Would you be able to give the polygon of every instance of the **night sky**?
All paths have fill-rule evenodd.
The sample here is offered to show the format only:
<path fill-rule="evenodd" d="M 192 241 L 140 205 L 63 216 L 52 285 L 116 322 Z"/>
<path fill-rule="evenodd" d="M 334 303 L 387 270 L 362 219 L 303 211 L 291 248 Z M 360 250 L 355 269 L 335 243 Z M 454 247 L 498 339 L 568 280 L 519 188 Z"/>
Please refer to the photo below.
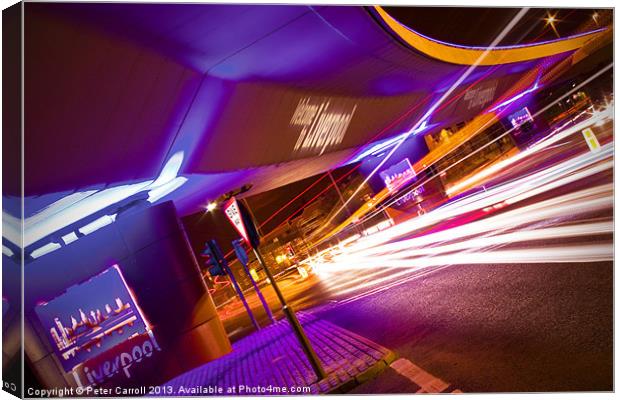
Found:
<path fill-rule="evenodd" d="M 437 7 L 436 7 L 385 7 L 386 11 L 400 22 L 423 35 L 439 40 L 455 44 L 474 46 L 484 46 L 490 44 L 494 39 L 518 12 L 518 8 Z M 577 9 L 556 9 L 536 8 L 530 10 L 499 45 L 510 45 L 528 43 L 549 40 L 557 38 L 551 27 L 544 20 L 548 13 L 555 16 L 559 20 L 556 24 L 556 28 L 561 37 L 577 33 L 583 29 L 582 24 L 587 23 L 590 29 L 596 28 L 592 15 L 595 11 L 599 14 L 609 14 L 611 10 Z"/>
<path fill-rule="evenodd" d="M 279 212 L 262 227 L 261 233 L 266 234 L 291 217 L 304 211 L 302 206 L 314 198 L 332 184 L 328 176 L 321 178 L 324 174 L 320 174 L 270 191 L 251 196 L 247 199 L 251 209 L 258 223 L 263 223 L 295 197 L 300 196 Z M 225 216 L 221 209 L 217 209 L 212 212 L 203 211 L 184 217 L 183 222 L 187 230 L 191 244 L 195 251 L 200 252 L 206 239 L 217 238 L 221 248 L 226 252 L 231 248 L 230 241 L 239 237 L 239 236 Z M 358 165 L 354 164 L 336 169 L 332 173 L 335 181 Z M 312 184 L 319 180 L 314 186 L 302 194 Z"/>

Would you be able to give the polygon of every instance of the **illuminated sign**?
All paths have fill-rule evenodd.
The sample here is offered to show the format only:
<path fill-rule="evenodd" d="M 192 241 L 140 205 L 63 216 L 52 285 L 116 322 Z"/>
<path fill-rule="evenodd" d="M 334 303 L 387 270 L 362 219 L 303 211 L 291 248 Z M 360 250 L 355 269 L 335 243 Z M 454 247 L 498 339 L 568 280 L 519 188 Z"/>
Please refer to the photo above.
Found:
<path fill-rule="evenodd" d="M 497 86 L 497 82 L 498 81 L 494 80 L 487 83 L 481 85 L 475 88 L 468 90 L 465 94 L 463 98 L 467 103 L 467 109 L 469 110 L 473 108 L 480 107 L 485 105 L 493 100 Z"/>
<path fill-rule="evenodd" d="M 594 133 L 591 128 L 587 128 L 583 130 L 582 129 L 582 134 L 591 152 L 596 152 L 600 151 L 600 144 Z"/>
<path fill-rule="evenodd" d="M 239 233 L 246 242 L 247 243 L 251 243 L 244 223 L 240 212 L 239 207 L 235 198 L 233 197 L 226 203 L 224 207 L 224 211 L 226 215 L 230 221 Z"/>
<path fill-rule="evenodd" d="M 136 335 L 147 333 L 148 326 L 123 278 L 119 268 L 116 265 L 86 281 L 68 288 L 66 292 L 46 303 L 41 303 L 35 307 L 35 312 L 48 335 L 55 353 L 58 357 L 63 367 L 67 372 L 85 361 L 103 353 Z"/>
<path fill-rule="evenodd" d="M 346 131 L 357 108 L 357 104 L 354 105 L 350 111 L 344 112 L 340 110 L 334 110 L 331 101 L 314 102 L 308 97 L 301 99 L 296 108 L 290 121 L 290 125 L 296 127 L 301 127 L 301 131 L 294 147 L 294 151 L 311 150 L 320 150 L 318 154 L 323 154 L 328 148 L 333 147 L 343 142 Z"/>
<path fill-rule="evenodd" d="M 98 386 L 113 379 L 117 382 L 122 382 L 122 380 L 132 378 L 133 369 L 145 360 L 152 358 L 161 350 L 153 334 L 150 332 L 147 334 L 143 334 L 134 336 L 118 345 L 111 350 L 87 361 L 83 364 L 80 373 L 78 374 L 80 386 Z"/>
<path fill-rule="evenodd" d="M 416 174 L 408 158 L 405 159 L 380 172 L 380 176 L 383 180 L 387 188 L 391 193 L 397 190 L 402 186 L 416 177 Z"/>
<path fill-rule="evenodd" d="M 532 116 L 527 107 L 524 107 L 524 108 L 512 114 L 508 117 L 513 127 L 516 128 L 522 125 L 527 122 L 532 122 L 533 120 Z"/>
<path fill-rule="evenodd" d="M 399 207 L 407 206 L 410 202 L 418 203 L 423 200 L 419 196 L 426 191 L 422 185 L 414 190 L 408 192 L 402 196 L 398 198 L 398 199 L 394 204 L 394 206 Z"/>

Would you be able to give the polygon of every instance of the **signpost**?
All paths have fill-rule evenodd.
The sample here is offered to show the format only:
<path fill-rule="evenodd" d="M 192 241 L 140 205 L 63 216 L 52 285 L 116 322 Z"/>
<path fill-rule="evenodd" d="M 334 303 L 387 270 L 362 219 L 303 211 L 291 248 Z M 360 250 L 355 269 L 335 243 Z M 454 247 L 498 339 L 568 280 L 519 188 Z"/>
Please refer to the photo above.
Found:
<path fill-rule="evenodd" d="M 223 208 L 226 215 L 230 221 L 237 230 L 244 240 L 247 243 L 253 248 L 258 246 L 259 242 L 259 238 L 254 225 L 248 227 L 246 223 L 243 219 L 241 212 L 240 205 L 233 196 L 225 204 Z M 247 228 L 253 229 L 253 234 L 251 239 Z"/>
<path fill-rule="evenodd" d="M 261 291 L 256 282 L 254 277 L 251 273 L 248 268 L 248 263 L 249 259 L 245 250 L 242 246 L 242 239 L 234 240 L 232 242 L 233 247 L 238 259 L 244 268 L 245 272 L 247 273 L 254 288 L 268 316 L 272 322 L 275 322 L 275 319 L 272 313 L 268 304 L 263 296 Z"/>
<path fill-rule="evenodd" d="M 258 249 L 260 243 L 260 239 L 254 223 L 247 209 L 232 196 L 224 205 L 224 211 L 226 215 L 245 241 L 251 246 L 258 261 L 262 265 L 275 292 L 282 306 L 283 311 L 295 333 L 313 369 L 319 380 L 326 378 L 326 374 L 322 366 L 292 308 L 288 305 L 275 280 L 269 269 L 263 259 Z"/>
<path fill-rule="evenodd" d="M 215 240 L 210 240 L 205 244 L 206 248 L 202 255 L 207 254 L 207 260 L 209 268 L 209 271 L 215 270 L 222 271 L 221 275 L 228 275 L 231 282 L 249 316 L 252 323 L 258 331 L 260 330 L 260 326 L 255 318 L 249 305 L 246 300 L 242 290 L 238 284 L 235 277 L 226 260 Z"/>

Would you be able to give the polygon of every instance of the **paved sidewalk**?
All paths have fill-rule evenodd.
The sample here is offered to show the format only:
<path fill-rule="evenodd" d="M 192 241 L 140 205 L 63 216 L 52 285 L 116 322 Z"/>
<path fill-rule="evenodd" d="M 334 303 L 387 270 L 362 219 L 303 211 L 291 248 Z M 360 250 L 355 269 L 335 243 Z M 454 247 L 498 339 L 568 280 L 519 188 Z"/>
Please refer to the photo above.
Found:
<path fill-rule="evenodd" d="M 382 372 L 396 358 L 395 354 L 386 348 L 345 329 L 316 317 L 308 313 L 298 312 L 298 317 L 329 377 L 317 383 L 315 375 L 286 319 L 281 320 L 242 339 L 233 344 L 233 351 L 229 354 L 177 377 L 162 386 L 171 386 L 175 392 L 171 395 L 255 395 L 344 393 Z M 301 387 L 301 393 L 291 393 Z M 279 391 L 286 387 L 286 393 Z"/>

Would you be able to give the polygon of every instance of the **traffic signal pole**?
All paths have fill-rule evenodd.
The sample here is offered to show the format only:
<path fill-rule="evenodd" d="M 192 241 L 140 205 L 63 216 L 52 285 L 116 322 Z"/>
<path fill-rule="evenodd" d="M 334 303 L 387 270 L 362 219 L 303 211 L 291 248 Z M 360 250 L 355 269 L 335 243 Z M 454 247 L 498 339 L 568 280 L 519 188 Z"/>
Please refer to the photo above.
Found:
<path fill-rule="evenodd" d="M 267 315 L 273 324 L 276 321 L 267 302 L 264 297 L 258 285 L 252 276 L 249 270 L 248 265 L 249 260 L 247 254 L 243 248 L 242 243 L 242 239 L 238 239 L 232 241 L 233 248 L 237 256 L 237 258 L 243 267 L 259 298 L 264 308 Z"/>
<path fill-rule="evenodd" d="M 320 361 L 312 347 L 292 309 L 287 303 L 278 286 L 277 283 L 263 259 L 258 249 L 260 242 L 260 237 L 253 219 L 246 206 L 237 202 L 235 198 L 231 197 L 225 204 L 223 209 L 227 217 L 243 238 L 252 248 L 258 261 L 263 267 L 271 283 L 282 306 L 283 311 L 294 331 L 294 332 L 316 375 L 319 380 L 325 379 L 327 375 L 323 369 Z"/>
<path fill-rule="evenodd" d="M 246 300 L 246 299 L 241 289 L 236 280 L 232 271 L 229 266 L 225 265 L 223 266 L 227 273 L 245 308 L 250 318 L 252 323 L 258 331 L 261 328 L 254 316 L 250 307 Z"/>
<path fill-rule="evenodd" d="M 242 290 L 238 284 L 234 275 L 215 240 L 213 239 L 205 242 L 205 247 L 201 255 L 205 260 L 208 271 L 212 276 L 216 276 L 227 275 L 249 316 L 251 321 L 257 330 L 260 330 L 260 326 L 254 316 L 251 309 L 248 304 Z"/>
<path fill-rule="evenodd" d="M 269 269 L 263 259 L 259 251 L 254 247 L 252 247 L 255 255 L 260 264 L 262 265 L 275 292 L 279 300 L 282 305 L 282 309 L 286 317 L 293 329 L 315 373 L 319 380 L 326 378 L 327 376 L 318 357 L 313 349 L 298 320 L 292 308 L 288 305 L 275 280 Z"/>

